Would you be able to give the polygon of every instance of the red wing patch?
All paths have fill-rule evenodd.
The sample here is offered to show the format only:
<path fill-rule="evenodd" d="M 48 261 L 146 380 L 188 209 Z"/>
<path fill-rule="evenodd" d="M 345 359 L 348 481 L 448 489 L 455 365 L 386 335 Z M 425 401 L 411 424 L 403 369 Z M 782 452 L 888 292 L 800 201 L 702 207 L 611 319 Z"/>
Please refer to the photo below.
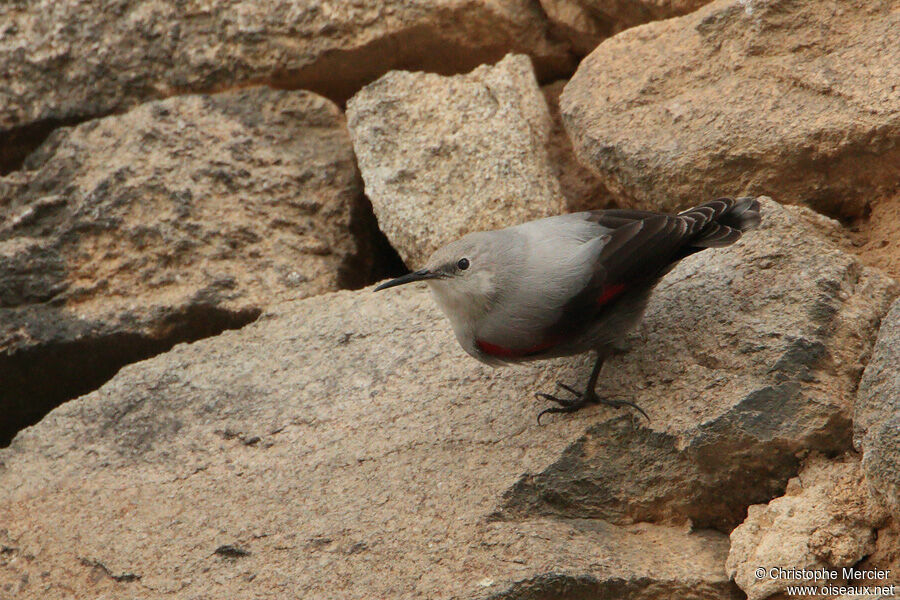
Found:
<path fill-rule="evenodd" d="M 557 342 L 553 341 L 547 342 L 525 349 L 514 349 L 506 348 L 481 340 L 476 340 L 476 346 L 484 353 L 493 356 L 507 358 L 525 357 L 538 354 L 554 346 Z"/>
<path fill-rule="evenodd" d="M 623 293 L 627 285 L 619 283 L 620 284 L 613 284 L 608 286 L 604 286 L 600 294 L 596 300 L 596 304 L 599 306 L 609 303 Z"/>

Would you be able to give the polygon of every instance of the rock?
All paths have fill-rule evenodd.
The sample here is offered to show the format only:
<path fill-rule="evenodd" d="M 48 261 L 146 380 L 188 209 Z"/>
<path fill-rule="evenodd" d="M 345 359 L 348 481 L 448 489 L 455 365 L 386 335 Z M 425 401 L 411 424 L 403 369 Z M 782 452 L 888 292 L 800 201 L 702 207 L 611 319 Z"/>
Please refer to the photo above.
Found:
<path fill-rule="evenodd" d="M 597 176 L 578 161 L 574 154 L 571 141 L 564 127 L 559 109 L 559 97 L 566 83 L 564 79 L 542 87 L 543 92 L 551 116 L 552 126 L 547 149 L 550 162 L 566 200 L 566 212 L 578 212 L 584 210 L 611 208 L 611 197 Z"/>
<path fill-rule="evenodd" d="M 882 594 L 882 598 L 896 598 L 900 593 L 900 525 L 896 519 L 892 519 L 883 527 L 877 531 L 874 551 L 855 566 L 863 574 L 853 582 L 857 585 L 865 585 L 882 588 L 893 585 L 894 587 Z"/>
<path fill-rule="evenodd" d="M 552 597 L 741 598 L 723 570 L 729 542 L 724 534 L 645 524 L 620 527 L 599 520 L 534 517 L 503 521 L 490 518 L 502 494 L 525 471 L 540 471 L 553 462 L 597 413 L 537 428 L 532 386 L 548 387 L 556 376 L 574 377 L 581 361 L 558 361 L 557 368 L 493 370 L 465 357 L 426 291 L 413 286 L 389 294 L 345 291 L 278 305 L 247 327 L 197 342 L 127 367 L 97 391 L 59 407 L 0 452 L 0 589 L 22 599 L 57 597 L 266 597 L 273 596 L 365 598 L 547 598 Z"/>
<path fill-rule="evenodd" d="M 333 103 L 310 92 L 284 92 L 258 88 L 213 96 L 191 96 L 145 104 L 129 113 L 59 130 L 28 160 L 27 169 L 0 179 L 0 382 L 0 443 L 5 444 L 18 429 L 37 420 L 56 404 L 96 388 L 123 365 L 170 348 L 173 344 L 247 324 L 269 303 L 365 284 L 372 264 L 366 241 L 355 234 L 366 207 L 343 115 Z"/>
<path fill-rule="evenodd" d="M 636 27 L 605 41 L 582 62 L 560 99 L 563 116 L 580 161 L 594 169 L 620 202 L 641 207 L 671 210 L 721 195 L 768 194 L 786 203 L 806 203 L 829 215 L 856 216 L 864 214 L 870 200 L 894 188 L 900 175 L 900 87 L 900 45 L 889 43 L 900 27 L 900 16 L 891 0 L 850 0 L 846 2 L 767 2 L 718 0 L 689 15 Z"/>
<path fill-rule="evenodd" d="M 683 523 L 729 531 L 744 519 L 746 507 L 778 496 L 799 467 L 798 453 L 811 449 L 833 454 L 849 450 L 853 399 L 864 359 L 872 347 L 878 322 L 899 290 L 896 283 L 837 248 L 821 231 L 839 232 L 839 224 L 805 209 L 786 208 L 767 200 L 762 203 L 763 225 L 730 248 L 697 254 L 679 265 L 657 288 L 631 353 L 608 360 L 597 392 L 643 406 L 652 420 L 649 426 L 636 427 L 629 417 L 587 421 L 586 431 L 547 470 L 524 474 L 506 494 L 496 516 L 501 519 L 539 514 L 600 518 L 622 523 L 645 521 Z"/>
<path fill-rule="evenodd" d="M 548 25 L 537 3 L 526 0 L 442 0 L 424 3 L 411 0 L 384 0 L 374 3 L 349 3 L 342 0 L 254 2 L 243 0 L 216 0 L 199 4 L 118 0 L 100 5 L 89 1 L 15 0 L 0 5 L 0 173 L 10 170 L 55 127 L 128 109 L 142 102 L 178 94 L 216 91 L 261 82 L 280 88 L 309 89 L 342 103 L 363 85 L 392 69 L 420 69 L 448 73 L 467 71 L 484 62 L 496 60 L 511 50 L 531 55 L 543 78 L 551 79 L 570 74 L 574 66 L 566 44 L 552 40 L 547 33 Z"/>
<path fill-rule="evenodd" d="M 640 24 L 686 14 L 709 2 L 711 0 L 630 0 L 610 2 L 605 0 L 539 0 L 550 22 L 560 34 L 568 40 L 576 53 L 583 56 L 592 51 L 603 39 Z"/>
<path fill-rule="evenodd" d="M 408 266 L 421 266 L 435 249 L 471 231 L 493 229 L 564 212 L 564 199 L 546 151 L 552 122 L 528 57 L 511 55 L 493 66 L 482 66 L 465 75 L 448 77 L 425 73 L 391 72 L 363 89 L 348 102 L 347 119 L 363 179 L 380 226 Z"/>
<path fill-rule="evenodd" d="M 897 368 L 900 363 L 900 300 L 897 300 L 882 321 L 873 353 L 860 382 L 854 414 L 854 444 L 863 454 L 863 466 L 873 494 L 884 502 L 896 519 L 900 522 L 900 373 Z"/>
<path fill-rule="evenodd" d="M 853 229 L 854 241 L 858 246 L 858 253 L 867 264 L 874 266 L 883 270 L 894 279 L 900 280 L 900 238 L 896 235 L 900 228 L 900 194 L 872 202 L 871 211 L 868 217 L 855 225 Z"/>
<path fill-rule="evenodd" d="M 848 585 L 842 567 L 852 567 L 875 550 L 876 527 L 884 523 L 887 516 L 883 509 L 868 493 L 858 455 L 850 454 L 833 461 L 817 455 L 811 456 L 798 477 L 790 480 L 785 495 L 763 505 L 749 506 L 747 520 L 731 533 L 731 547 L 725 569 L 751 600 L 760 600 L 785 590 L 792 585 Z M 778 570 L 823 570 L 839 576 L 807 580 Z M 756 572 L 763 568 L 767 574 L 760 578 Z"/>
<path fill-rule="evenodd" d="M 600 391 L 641 403 L 653 419 L 649 425 L 601 406 L 534 424 L 535 414 L 546 405 L 532 393 L 585 378 L 590 356 L 495 370 L 466 357 L 422 284 L 380 293 L 344 291 L 272 306 L 254 323 L 128 366 L 99 390 L 58 407 L 36 426 L 23 430 L 0 456 L 0 544 L 5 550 L 0 582 L 23 598 L 51 596 L 64 585 L 76 596 L 95 596 L 110 589 L 153 595 L 230 597 L 289 591 L 302 597 L 320 597 L 340 588 L 342 597 L 508 598 L 574 596 L 740 598 L 722 569 L 728 548 L 724 534 L 697 527 L 741 522 L 748 503 L 779 496 L 805 449 L 845 449 L 849 444 L 849 411 L 858 371 L 854 364 L 870 350 L 876 323 L 896 288 L 815 233 L 835 222 L 763 200 L 764 225 L 732 247 L 690 256 L 661 283 L 633 352 L 612 360 Z"/>

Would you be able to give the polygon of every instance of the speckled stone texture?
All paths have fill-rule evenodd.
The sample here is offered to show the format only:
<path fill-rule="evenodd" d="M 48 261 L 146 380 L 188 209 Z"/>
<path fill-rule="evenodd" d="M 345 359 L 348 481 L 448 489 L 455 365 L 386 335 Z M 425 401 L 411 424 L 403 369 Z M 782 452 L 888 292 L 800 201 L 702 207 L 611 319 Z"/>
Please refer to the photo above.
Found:
<path fill-rule="evenodd" d="M 749 600 L 762 600 L 778 593 L 785 593 L 789 585 L 846 585 L 866 582 L 848 582 L 847 578 L 811 580 L 788 577 L 757 576 L 757 569 L 762 568 L 767 574 L 773 569 L 835 570 L 842 575 L 842 567 L 853 567 L 876 552 L 877 527 L 887 524 L 888 514 L 868 491 L 858 455 L 851 453 L 832 461 L 820 455 L 810 455 L 798 477 L 791 479 L 784 495 L 764 505 L 749 506 L 747 519 L 730 534 L 731 546 L 726 567 L 729 574 L 747 594 Z M 869 582 L 875 585 L 886 585 L 900 579 L 896 576 L 888 580 Z M 874 566 L 871 562 L 863 568 L 890 568 L 890 564 Z"/>
<path fill-rule="evenodd" d="M 560 106 L 579 160 L 593 169 L 620 202 L 642 208 L 673 210 L 713 197 L 767 194 L 784 203 L 805 203 L 829 215 L 863 217 L 871 201 L 895 188 L 900 172 L 900 48 L 894 41 L 900 28 L 900 15 L 894 0 L 850 0 L 798 1 L 718 0 L 686 16 L 636 27 L 603 42 L 582 62 L 563 93 Z"/>
<path fill-rule="evenodd" d="M 466 233 L 505 226 L 565 212 L 566 202 L 547 151 L 552 121 L 528 57 L 511 54 L 495 65 L 480 67 L 465 75 L 446 77 L 428 73 L 391 72 L 362 90 L 348 102 L 348 123 L 365 186 L 381 228 L 410 268 L 420 268 L 434 250 Z"/>
<path fill-rule="evenodd" d="M 532 56 L 543 78 L 568 76 L 575 66 L 566 43 L 552 39 L 539 4 L 528 0 L 381 0 L 377 2 L 352 2 L 345 0 L 283 0 L 260 2 L 245 0 L 179 1 L 114 0 L 100 3 L 87 0 L 9 0 L 0 4 L 0 174 L 19 161 L 39 140 L 57 126 L 125 110 L 142 102 L 186 93 L 213 92 L 261 82 L 282 88 L 309 89 L 342 103 L 360 87 L 392 69 L 425 70 L 450 73 L 466 71 L 514 50 Z"/>
<path fill-rule="evenodd" d="M 895 289 L 889 281 L 837 249 L 815 231 L 837 226 L 826 219 L 763 200 L 763 226 L 733 246 L 689 257 L 665 279 L 653 300 L 632 351 L 611 361 L 600 391 L 641 403 L 653 419 L 650 424 L 601 406 L 534 424 L 543 404 L 532 393 L 587 377 L 588 356 L 495 370 L 466 357 L 422 284 L 375 294 L 370 289 L 340 292 L 273 306 L 255 323 L 127 367 L 101 389 L 58 408 L 0 452 L 1 587 L 18 598 L 118 595 L 143 598 L 329 596 L 418 598 L 641 597 L 739 598 L 740 593 L 723 572 L 728 546 L 726 534 L 702 527 L 735 525 L 748 503 L 771 500 L 799 470 L 798 449 L 848 447 L 855 362 L 870 349 L 878 321 Z"/>
<path fill-rule="evenodd" d="M 0 445 L 58 403 L 96 388 L 122 365 L 162 351 L 181 341 L 202 337 L 248 323 L 269 303 L 362 285 L 370 280 L 374 259 L 370 243 L 356 223 L 367 209 L 342 112 L 330 101 L 315 94 L 256 88 L 213 96 L 188 96 L 145 104 L 130 112 L 59 130 L 27 161 L 26 168 L 0 179 L 0 382 Z"/>
<path fill-rule="evenodd" d="M 900 300 L 897 300 L 883 320 L 872 355 L 860 382 L 854 417 L 854 440 L 857 447 L 863 454 L 863 464 L 873 493 L 887 505 L 896 519 L 900 522 Z"/>
<path fill-rule="evenodd" d="M 589 53 L 605 38 L 640 24 L 686 14 L 708 3 L 711 0 L 540 0 L 541 5 L 555 31 L 570 42 L 574 51 L 581 56 Z"/>

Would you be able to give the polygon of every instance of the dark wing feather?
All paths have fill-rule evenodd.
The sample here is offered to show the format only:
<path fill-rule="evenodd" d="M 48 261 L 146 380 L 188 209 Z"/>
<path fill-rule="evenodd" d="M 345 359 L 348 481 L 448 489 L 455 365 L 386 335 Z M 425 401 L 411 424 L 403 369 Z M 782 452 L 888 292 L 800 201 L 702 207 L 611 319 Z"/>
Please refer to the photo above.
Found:
<path fill-rule="evenodd" d="M 598 302 L 598 298 L 614 297 L 607 292 L 612 289 L 620 289 L 624 292 L 630 287 L 644 285 L 664 275 L 683 244 L 688 231 L 688 222 L 676 216 L 651 213 L 651 216 L 632 221 L 608 234 L 610 239 L 603 247 L 597 257 L 593 276 L 583 290 L 569 300 L 563 308 L 561 319 L 551 328 L 556 335 L 564 335 L 582 328 L 586 320 L 603 308 Z"/>
<path fill-rule="evenodd" d="M 576 332 L 623 294 L 631 290 L 648 290 L 680 260 L 707 247 L 727 246 L 741 237 L 741 232 L 759 225 L 759 201 L 749 197 L 737 199 L 720 198 L 682 212 L 675 216 L 647 211 L 615 209 L 589 212 L 588 219 L 612 230 L 607 235 L 610 239 L 601 249 L 596 259 L 593 274 L 586 287 L 569 300 L 563 308 L 560 320 L 548 329 L 547 337 L 559 337 Z"/>
<path fill-rule="evenodd" d="M 599 224 L 610 229 L 614 229 L 639 221 L 656 216 L 660 216 L 658 212 L 624 209 L 609 209 L 601 210 L 589 211 L 588 220 Z"/>
<path fill-rule="evenodd" d="M 682 245 L 687 229 L 685 221 L 676 217 L 658 214 L 615 230 L 610 234 L 610 240 L 603 248 L 597 258 L 597 275 L 585 290 L 589 295 L 593 286 L 598 286 L 598 292 L 604 286 L 621 283 L 628 284 L 654 275 L 671 262 L 672 255 Z"/>
<path fill-rule="evenodd" d="M 702 240 L 697 240 L 696 245 L 704 247 L 721 247 L 729 245 L 738 240 L 741 236 L 741 231 L 727 226 L 716 223 L 712 223 L 704 230 L 704 234 Z"/>

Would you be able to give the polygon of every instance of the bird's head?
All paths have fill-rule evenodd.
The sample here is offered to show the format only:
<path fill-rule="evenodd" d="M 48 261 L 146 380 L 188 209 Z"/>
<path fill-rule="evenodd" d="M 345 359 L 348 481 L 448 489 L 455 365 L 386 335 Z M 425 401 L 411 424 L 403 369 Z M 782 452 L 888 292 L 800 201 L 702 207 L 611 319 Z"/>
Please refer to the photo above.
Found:
<path fill-rule="evenodd" d="M 386 282 L 377 287 L 375 291 L 415 281 L 427 281 L 439 306 L 450 319 L 456 329 L 467 322 L 471 323 L 485 313 L 496 299 L 501 280 L 507 270 L 502 263 L 509 257 L 509 245 L 498 232 L 480 232 L 467 235 L 436 250 L 428 260 L 425 268 Z"/>

